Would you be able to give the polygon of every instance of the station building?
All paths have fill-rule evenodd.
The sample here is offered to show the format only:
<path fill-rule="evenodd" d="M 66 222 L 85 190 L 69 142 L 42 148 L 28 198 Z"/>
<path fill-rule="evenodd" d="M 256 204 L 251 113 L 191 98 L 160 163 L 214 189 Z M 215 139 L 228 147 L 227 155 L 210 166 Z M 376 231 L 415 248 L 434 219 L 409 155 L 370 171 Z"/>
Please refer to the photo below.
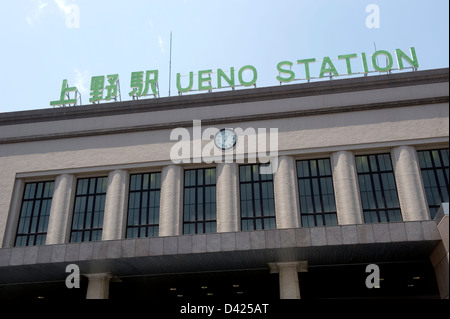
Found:
<path fill-rule="evenodd" d="M 90 298 L 172 300 L 214 298 L 273 300 L 277 299 L 372 298 L 449 298 L 448 211 L 449 147 L 449 68 L 231 91 L 5 113 L 0 113 L 0 299 L 79 299 Z M 225 151 L 218 148 L 213 151 L 234 154 L 236 160 L 204 160 L 194 145 L 204 148 L 212 141 L 200 140 L 194 133 L 200 120 L 202 129 L 214 128 L 260 133 L 259 129 L 273 130 L 277 153 L 268 155 L 272 166 L 266 165 L 251 146 L 252 134 L 237 136 L 237 145 Z M 190 160 L 174 160 L 174 150 L 180 142 L 172 133 L 178 129 L 189 133 Z M 70 264 L 80 269 L 79 288 L 67 288 Z M 368 264 L 379 267 L 378 287 L 368 287 Z M 262 174 L 262 169 L 272 167 L 274 173 Z M 239 155 L 239 143 L 248 144 Z"/>

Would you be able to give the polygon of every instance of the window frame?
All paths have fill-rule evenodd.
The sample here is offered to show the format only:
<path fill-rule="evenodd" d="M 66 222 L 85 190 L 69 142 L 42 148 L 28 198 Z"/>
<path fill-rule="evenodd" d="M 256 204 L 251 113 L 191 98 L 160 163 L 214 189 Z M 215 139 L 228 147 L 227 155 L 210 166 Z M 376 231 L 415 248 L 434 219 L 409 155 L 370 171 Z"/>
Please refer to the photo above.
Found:
<path fill-rule="evenodd" d="M 126 231 L 125 238 L 134 238 L 155 237 L 159 236 L 160 209 L 161 187 L 161 172 L 148 172 L 144 173 L 140 173 L 130 174 L 127 213 Z M 138 209 L 138 224 L 130 224 L 131 219 L 135 220 L 135 215 L 130 216 L 132 194 L 139 194 L 139 206 L 132 209 Z M 134 176 L 140 176 L 140 182 L 139 189 L 132 189 L 132 181 Z M 155 183 L 160 182 L 152 188 L 151 183 L 152 175 L 154 175 L 156 180 Z M 143 212 L 143 202 L 144 198 L 143 194 L 147 194 L 145 211 Z M 148 188 L 144 189 L 143 186 L 144 186 L 145 176 L 148 176 Z M 151 201 L 152 194 L 158 193 L 158 195 L 154 195 L 157 205 L 151 205 L 155 203 Z M 145 214 L 145 223 L 142 223 L 143 213 Z M 153 216 L 151 210 L 153 209 L 157 210 L 157 212 L 153 211 Z M 150 223 L 150 218 L 154 222 Z M 137 234 L 134 234 L 135 230 L 137 230 Z M 143 230 L 144 234 L 140 234 Z"/>
<path fill-rule="evenodd" d="M 364 223 L 403 222 L 403 216 L 400 203 L 394 169 L 390 153 L 377 153 L 373 154 L 355 155 L 355 165 L 358 181 L 358 185 L 362 206 Z M 359 159 L 364 157 L 366 157 L 368 161 L 367 167 L 369 171 L 359 172 Z M 362 193 L 372 194 L 372 205 L 374 204 L 376 208 L 365 208 L 366 204 L 371 204 L 365 202 L 366 195 Z M 363 189 L 362 184 L 363 177 L 368 177 L 369 179 L 370 192 Z M 389 161 L 389 169 L 383 169 L 380 165 L 380 159 L 382 155 L 384 158 L 384 162 L 386 165 L 386 157 Z M 389 189 L 385 189 L 385 185 L 383 179 L 383 175 L 391 182 L 394 188 Z M 396 205 L 388 205 L 386 193 L 391 191 L 391 199 L 395 200 Z M 380 187 L 378 191 L 381 196 L 381 201 L 384 207 L 380 207 L 379 200 L 375 191 Z M 375 162 L 376 170 L 373 169 L 373 164 L 371 161 L 371 157 L 375 157 Z"/>
<path fill-rule="evenodd" d="M 184 235 L 217 233 L 217 198 L 216 194 L 217 190 L 217 171 L 216 167 L 201 167 L 197 168 L 193 168 L 185 169 L 183 173 L 183 203 L 182 226 L 182 232 Z M 214 170 L 214 177 L 208 184 L 206 181 L 206 170 Z M 213 196 L 214 200 L 209 202 L 206 201 L 207 195 L 206 191 L 208 187 L 214 189 L 210 191 Z M 195 171 L 194 175 L 195 181 L 193 185 L 190 182 L 187 186 L 187 174 L 190 174 Z M 207 214 L 208 204 L 214 207 L 210 212 L 210 218 L 207 219 Z M 191 204 L 191 196 L 186 195 L 194 190 L 194 202 Z M 203 182 L 199 184 L 199 174 L 201 170 Z M 202 203 L 198 202 L 201 197 Z M 191 177 L 189 177 L 189 181 L 191 181 Z M 193 211 L 191 211 L 192 205 L 193 207 Z M 187 209 L 189 206 L 189 214 Z"/>
<path fill-rule="evenodd" d="M 443 152 L 449 153 L 449 148 L 436 148 L 438 149 L 417 150 L 418 165 L 420 170 L 422 181 L 424 187 L 424 191 L 426 198 L 431 220 L 435 217 L 438 210 L 443 202 L 448 202 L 449 181 L 449 177 L 448 173 L 449 169 L 448 163 L 449 161 L 448 157 L 446 158 L 447 166 L 445 166 L 445 160 Z M 422 154 L 427 153 L 425 152 L 429 153 L 431 162 L 431 167 L 422 167 Z M 438 194 L 440 204 L 435 204 L 435 200 L 431 201 L 431 199 L 436 199 L 433 194 L 429 193 L 429 189 L 434 189 L 432 188 L 437 188 L 437 196 Z M 441 162 L 441 166 L 437 166 L 435 159 L 432 155 L 432 152 L 438 152 L 439 160 Z M 442 177 L 444 178 L 443 183 L 445 185 L 441 185 L 442 181 L 438 173 L 439 170 L 443 171 Z M 443 191 L 442 188 L 446 188 L 446 191 Z M 433 181 L 430 181 L 430 178 L 433 178 Z M 427 181 L 431 182 L 430 186 Z M 437 184 L 433 187 L 433 183 Z M 429 172 L 432 172 L 430 177 Z M 444 198 L 446 194 L 447 198 Z"/>
<path fill-rule="evenodd" d="M 54 191 L 54 180 L 49 180 L 47 181 L 43 181 L 29 182 L 25 183 L 22 196 L 21 207 L 16 232 L 14 242 L 14 247 L 27 246 L 34 246 L 45 245 L 47 234 Z M 32 197 L 26 198 L 27 191 L 27 187 L 33 187 L 29 185 L 35 185 Z M 24 215 L 24 209 L 28 210 L 29 204 L 24 203 L 31 203 L 31 211 L 29 212 L 29 216 Z M 43 184 L 41 191 L 38 198 L 39 184 Z M 45 196 L 47 183 L 49 186 L 48 196 Z M 46 202 L 45 213 L 42 212 L 44 200 Z M 46 230 L 39 231 L 40 228 L 44 228 Z M 26 228 L 26 231 L 21 231 L 21 229 Z M 40 223 L 44 223 L 42 227 Z M 35 206 L 38 202 L 38 207 Z"/>
<path fill-rule="evenodd" d="M 299 201 L 299 206 L 301 222 L 302 227 L 334 226 L 339 225 L 337 212 L 335 191 L 334 188 L 331 161 L 329 158 L 314 158 L 312 159 L 300 159 L 296 160 L 296 173 Z M 313 212 L 305 212 L 302 208 L 302 197 L 308 197 L 302 193 L 301 181 L 309 181 L 310 197 Z M 332 196 L 332 202 L 334 210 L 325 211 L 324 198 L 326 196 Z M 323 190 L 322 180 L 330 180 L 332 194 L 325 194 Z M 300 176 L 300 166 L 302 162 L 307 162 L 308 174 L 307 176 Z M 325 172 L 321 172 L 320 168 L 319 161 L 326 161 L 328 164 L 329 175 Z M 314 194 L 314 179 L 317 179 L 318 194 Z M 317 173 L 313 175 L 312 164 L 314 161 Z M 315 202 L 314 196 L 319 196 L 319 203 Z M 319 204 L 320 208 L 316 205 Z"/>
<path fill-rule="evenodd" d="M 259 174 L 260 168 L 263 164 L 246 164 L 239 166 L 239 175 L 240 227 L 241 231 L 265 230 L 277 228 L 276 219 L 276 213 L 274 187 L 274 174 Z M 250 180 L 243 180 L 243 169 L 250 166 Z M 251 202 L 251 208 L 250 215 L 247 208 L 245 210 L 245 218 L 244 215 L 244 201 Z M 269 195 L 273 195 L 271 197 L 264 198 L 263 194 L 264 190 L 263 184 L 267 185 L 271 185 L 271 187 L 265 187 Z M 258 179 L 255 179 L 255 168 L 257 171 Z M 250 199 L 248 199 L 248 186 L 250 189 Z M 265 205 L 264 200 L 268 200 L 267 205 Z M 243 194 L 245 191 L 245 201 L 243 198 Z M 255 198 L 255 194 L 257 194 L 259 198 Z M 265 213 L 266 209 L 268 211 L 267 216 Z M 249 205 L 246 202 L 246 208 Z M 265 176 L 265 178 L 261 178 L 261 176 Z M 246 224 L 244 228 L 244 220 Z"/>
<path fill-rule="evenodd" d="M 91 177 L 86 177 L 78 178 L 75 193 L 70 236 L 69 243 L 78 242 L 85 242 L 98 241 L 102 240 L 104 215 L 105 209 L 106 197 L 108 186 L 108 176 L 95 176 Z M 87 193 L 79 193 L 80 182 L 87 179 Z M 81 203 L 83 198 L 85 198 L 84 204 L 80 204 L 85 210 L 77 212 L 77 205 L 79 197 Z M 94 214 L 99 213 L 98 222 L 98 226 L 94 228 Z M 83 219 L 81 228 L 75 228 L 75 222 L 80 223 L 79 218 L 81 214 Z M 89 197 L 93 197 L 92 207 L 94 209 L 88 212 L 89 201 Z M 91 180 L 95 180 L 94 192 L 90 194 L 91 184 Z M 98 185 L 100 178 L 105 185 L 100 186 L 102 191 L 98 192 Z M 98 203 L 103 208 L 95 212 L 95 208 Z M 87 219 L 89 215 L 91 215 L 89 225 L 87 225 Z M 93 239 L 93 234 L 95 232 L 97 238 Z M 81 238 L 78 238 L 77 234 L 81 234 Z M 87 233 L 88 238 L 85 237 Z"/>

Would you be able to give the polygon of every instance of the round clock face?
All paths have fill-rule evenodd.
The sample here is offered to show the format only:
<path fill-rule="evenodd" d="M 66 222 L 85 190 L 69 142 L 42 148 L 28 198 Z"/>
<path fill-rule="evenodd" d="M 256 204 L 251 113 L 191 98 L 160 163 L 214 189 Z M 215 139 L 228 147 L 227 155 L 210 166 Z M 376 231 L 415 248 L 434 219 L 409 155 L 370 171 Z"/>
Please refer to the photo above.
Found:
<path fill-rule="evenodd" d="M 215 136 L 214 140 L 217 147 L 223 149 L 223 150 L 231 148 L 236 144 L 236 133 L 233 131 L 229 129 L 221 129 Z"/>

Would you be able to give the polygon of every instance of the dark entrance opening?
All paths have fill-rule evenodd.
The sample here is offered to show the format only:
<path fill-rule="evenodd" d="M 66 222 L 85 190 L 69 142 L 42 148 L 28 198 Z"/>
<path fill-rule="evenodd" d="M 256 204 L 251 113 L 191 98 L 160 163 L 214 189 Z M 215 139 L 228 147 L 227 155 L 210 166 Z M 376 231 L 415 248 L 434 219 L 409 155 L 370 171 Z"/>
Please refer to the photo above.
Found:
<path fill-rule="evenodd" d="M 367 288 L 366 283 L 366 279 L 372 272 L 365 273 L 367 264 L 316 266 L 310 265 L 307 273 L 300 273 L 299 278 L 301 294 L 302 299 L 366 298 L 439 298 L 439 293 L 436 280 L 435 273 L 430 261 L 426 260 L 422 261 L 396 262 L 374 264 L 378 265 L 380 272 L 379 288 Z"/>
<path fill-rule="evenodd" d="M 266 300 L 275 300 L 279 299 L 279 290 L 278 275 L 271 275 L 268 270 L 247 270 L 243 271 L 234 271 L 180 274 L 131 277 L 121 277 L 119 282 L 111 282 L 110 287 L 110 299 L 141 299 L 166 301 L 205 300 L 224 299 L 222 300 L 243 299 Z"/>

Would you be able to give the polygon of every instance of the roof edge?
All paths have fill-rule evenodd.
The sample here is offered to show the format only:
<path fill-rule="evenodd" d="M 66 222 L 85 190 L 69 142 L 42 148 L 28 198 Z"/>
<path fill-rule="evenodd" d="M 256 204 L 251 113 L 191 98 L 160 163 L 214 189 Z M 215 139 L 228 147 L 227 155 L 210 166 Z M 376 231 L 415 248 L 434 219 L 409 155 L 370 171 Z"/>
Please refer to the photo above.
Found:
<path fill-rule="evenodd" d="M 36 110 L 20 111 L 0 113 L 0 126 L 7 125 L 52 121 L 136 113 L 180 109 L 218 105 L 290 98 L 351 92 L 405 86 L 449 82 L 449 68 L 437 69 L 390 74 L 325 81 L 284 85 L 232 91 L 192 94 L 179 96 L 98 104 L 85 105 L 70 107 L 48 108 Z"/>

